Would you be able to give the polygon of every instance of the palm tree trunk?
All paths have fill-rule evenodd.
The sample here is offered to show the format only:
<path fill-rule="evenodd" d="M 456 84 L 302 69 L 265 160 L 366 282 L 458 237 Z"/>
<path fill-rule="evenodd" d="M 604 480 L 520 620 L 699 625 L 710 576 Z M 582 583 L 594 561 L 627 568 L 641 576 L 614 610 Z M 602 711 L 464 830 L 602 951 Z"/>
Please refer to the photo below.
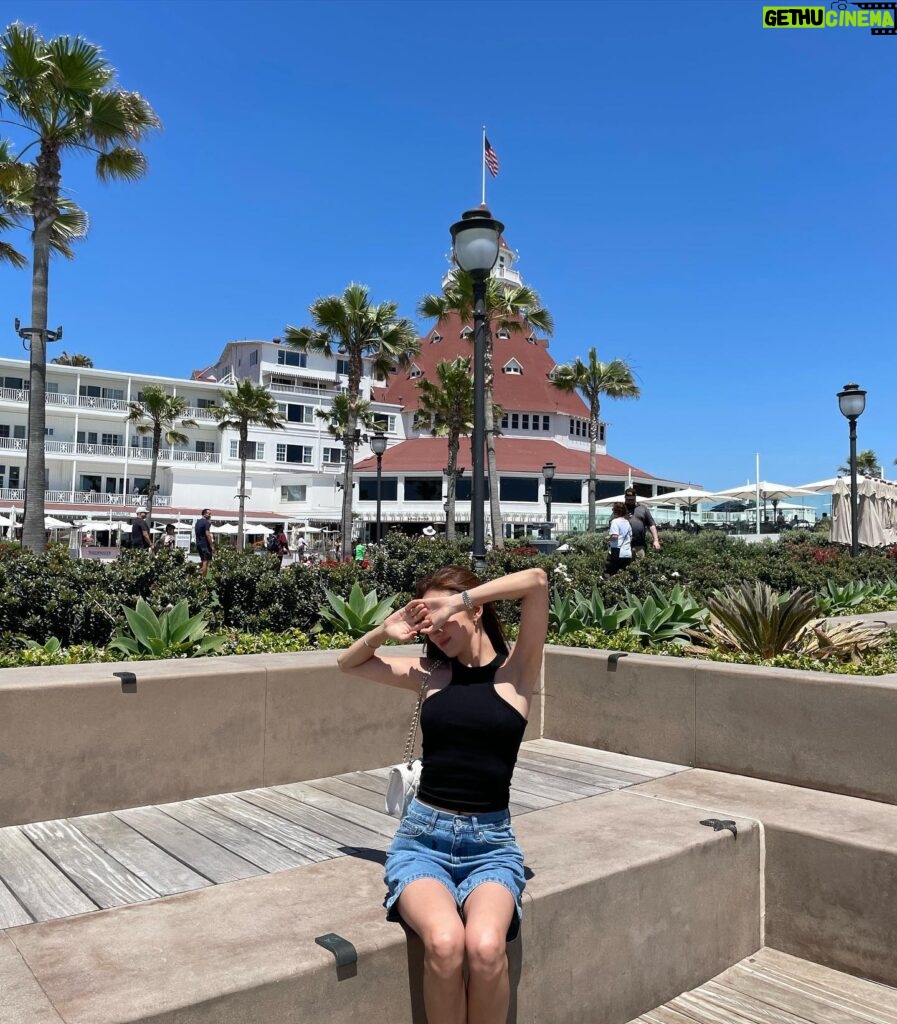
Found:
<path fill-rule="evenodd" d="M 589 454 L 588 512 L 588 532 L 596 532 L 596 494 L 597 472 L 597 442 L 599 406 L 594 400 L 590 405 L 589 434 L 590 443 Z"/>
<path fill-rule="evenodd" d="M 453 430 L 449 439 L 448 479 L 447 486 L 446 513 L 446 539 L 454 542 L 456 533 L 455 526 L 455 513 L 457 473 L 456 468 L 460 439 L 458 434 Z"/>
<path fill-rule="evenodd" d="M 24 547 L 39 554 L 45 550 L 45 493 L 46 353 L 46 331 L 48 307 L 49 238 L 56 216 L 60 170 L 60 162 L 57 152 L 42 145 L 36 164 L 35 196 L 33 219 L 34 226 L 31 325 L 36 331 L 31 337 L 29 405 L 24 514 L 22 542 Z"/>
<path fill-rule="evenodd" d="M 149 494 L 147 504 L 147 520 L 148 528 L 152 528 L 154 498 L 158 459 L 161 442 L 161 428 L 154 425 L 150 483 L 149 488 Z"/>
<path fill-rule="evenodd" d="M 245 534 L 244 530 L 245 520 L 245 505 L 246 495 L 245 490 L 248 434 L 248 429 L 244 426 L 240 432 L 240 443 L 239 448 L 241 469 L 240 478 L 237 547 L 241 552 L 244 548 Z"/>
<path fill-rule="evenodd" d="M 504 548 L 504 543 L 495 448 L 495 430 L 493 388 L 494 382 L 493 353 L 493 342 L 491 330 L 487 323 L 485 351 L 485 434 L 487 473 L 489 490 L 490 523 L 493 549 L 500 549 Z"/>
<path fill-rule="evenodd" d="M 353 398 L 351 394 L 351 380 L 350 383 L 350 395 L 344 444 L 346 456 L 343 472 L 343 488 L 341 526 L 342 548 L 343 559 L 351 554 L 352 532 L 352 508 L 354 469 L 355 433 L 357 421 L 357 410 L 355 402 L 357 395 Z"/>

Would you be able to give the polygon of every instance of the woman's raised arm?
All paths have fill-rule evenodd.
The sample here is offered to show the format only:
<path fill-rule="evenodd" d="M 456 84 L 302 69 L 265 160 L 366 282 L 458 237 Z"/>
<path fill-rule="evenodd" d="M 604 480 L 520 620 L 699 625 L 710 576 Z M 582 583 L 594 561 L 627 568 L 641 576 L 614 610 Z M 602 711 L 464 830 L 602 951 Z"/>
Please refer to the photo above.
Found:
<path fill-rule="evenodd" d="M 341 671 L 372 681 L 408 688 L 418 688 L 420 663 L 417 659 L 405 657 L 385 658 L 377 655 L 378 649 L 388 638 L 404 644 L 415 641 L 421 623 L 426 619 L 425 609 L 412 610 L 409 604 L 392 613 L 382 624 L 369 631 L 338 656 L 337 663 Z"/>

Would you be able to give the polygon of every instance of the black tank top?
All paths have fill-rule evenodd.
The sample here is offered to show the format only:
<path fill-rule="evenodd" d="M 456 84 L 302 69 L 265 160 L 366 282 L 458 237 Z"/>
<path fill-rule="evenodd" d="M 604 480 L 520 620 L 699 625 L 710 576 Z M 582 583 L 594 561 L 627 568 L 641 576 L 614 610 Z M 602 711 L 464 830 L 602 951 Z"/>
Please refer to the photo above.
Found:
<path fill-rule="evenodd" d="M 420 799 L 439 808 L 484 813 L 508 808 L 510 782 L 527 722 L 523 715 L 500 696 L 493 685 L 497 670 L 505 661 L 505 655 L 497 655 L 493 661 L 484 666 L 466 667 L 453 658 L 450 662 L 452 676 L 449 685 L 424 701 L 420 721 L 422 736 L 422 770 L 419 794 Z"/>

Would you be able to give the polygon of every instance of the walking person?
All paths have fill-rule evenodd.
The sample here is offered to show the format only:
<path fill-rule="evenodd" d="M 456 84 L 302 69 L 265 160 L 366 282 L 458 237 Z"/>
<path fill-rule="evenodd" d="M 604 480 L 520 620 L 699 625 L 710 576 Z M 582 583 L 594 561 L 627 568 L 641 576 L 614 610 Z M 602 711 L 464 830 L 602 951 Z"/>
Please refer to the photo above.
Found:
<path fill-rule="evenodd" d="M 627 487 L 624 493 L 626 511 L 632 531 L 631 545 L 633 558 L 637 559 L 645 556 L 647 535 L 651 534 L 654 550 L 660 551 L 661 546 L 656 525 L 652 515 L 648 507 L 638 502 L 634 487 Z"/>
<path fill-rule="evenodd" d="M 148 509 L 141 507 L 136 510 L 135 518 L 132 520 L 131 531 L 131 549 L 144 550 L 149 550 L 152 546 L 151 537 L 147 521 Z"/>
<path fill-rule="evenodd" d="M 154 549 L 156 553 L 165 550 L 170 551 L 174 550 L 176 538 L 174 524 L 166 524 L 164 532 L 157 541 Z"/>
<path fill-rule="evenodd" d="M 387 918 L 403 920 L 420 938 L 424 946 L 423 989 L 428 1024 L 505 1024 L 510 994 L 506 945 L 519 932 L 524 884 L 523 855 L 512 832 L 508 807 L 510 782 L 527 721 L 531 697 L 538 684 L 548 621 L 548 579 L 541 569 L 527 569 L 484 583 L 465 567 L 449 566 L 416 583 L 416 597 L 344 651 L 337 661 L 342 670 L 367 680 L 418 691 L 426 673 L 430 672 L 420 717 L 423 748 L 420 788 L 401 821 L 388 852 L 385 870 Z M 513 650 L 509 652 L 494 602 L 520 601 L 520 629 Z M 425 658 L 382 657 L 377 650 L 388 638 L 406 644 L 419 633 L 426 639 Z"/>
<path fill-rule="evenodd" d="M 610 573 L 613 574 L 632 563 L 632 537 L 633 533 L 630 521 L 626 514 L 626 507 L 624 503 L 616 502 L 612 507 L 612 518 L 609 529 L 610 547 Z"/>
<path fill-rule="evenodd" d="M 200 575 L 205 577 L 214 554 L 215 550 L 211 529 L 211 510 L 207 508 L 202 510 L 201 517 L 194 523 L 194 531 L 197 550 L 200 558 Z"/>
<path fill-rule="evenodd" d="M 278 572 L 282 568 L 283 560 L 286 554 L 290 552 L 288 540 L 284 531 L 284 524 L 278 524 L 268 536 L 266 542 L 266 548 L 276 561 Z"/>

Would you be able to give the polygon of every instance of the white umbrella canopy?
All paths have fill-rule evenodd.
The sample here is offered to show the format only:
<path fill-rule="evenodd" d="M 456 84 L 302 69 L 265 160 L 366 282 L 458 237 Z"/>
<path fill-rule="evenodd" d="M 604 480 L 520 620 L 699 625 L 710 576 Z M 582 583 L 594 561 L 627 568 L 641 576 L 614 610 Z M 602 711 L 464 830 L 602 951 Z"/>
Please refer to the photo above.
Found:
<path fill-rule="evenodd" d="M 273 532 L 271 529 L 261 524 L 246 523 L 244 526 L 244 533 L 248 535 L 267 535 Z"/>
<path fill-rule="evenodd" d="M 885 527 L 882 514 L 882 502 L 879 498 L 878 481 L 870 478 L 864 478 L 859 484 L 859 515 L 858 538 L 861 545 L 872 547 L 880 547 L 886 543 Z"/>
<path fill-rule="evenodd" d="M 834 543 L 847 545 L 851 543 L 851 515 L 849 493 L 847 485 L 843 478 L 838 478 L 832 492 L 832 507 L 830 540 Z"/>
<path fill-rule="evenodd" d="M 702 489 L 689 487 L 676 491 L 641 499 L 641 503 L 648 505 L 673 504 L 684 504 L 693 505 L 698 503 L 724 500 L 724 496 L 714 492 L 709 492 Z"/>
<path fill-rule="evenodd" d="M 625 497 L 624 493 L 619 495 L 596 500 L 596 505 L 605 506 L 609 506 L 618 502 L 621 503 L 625 503 Z"/>
<path fill-rule="evenodd" d="M 178 532 L 189 531 L 193 529 L 192 523 L 191 524 L 178 521 L 173 524 L 176 531 Z"/>
<path fill-rule="evenodd" d="M 759 495 L 761 499 L 776 501 L 792 496 L 811 495 L 818 492 L 796 486 L 784 485 L 762 480 L 759 483 Z M 748 501 L 756 497 L 758 486 L 757 482 L 747 482 L 746 484 L 717 492 L 719 496 L 737 498 Z"/>
<path fill-rule="evenodd" d="M 13 520 L 4 517 L 0 514 L 0 528 L 13 526 Z"/>
<path fill-rule="evenodd" d="M 805 484 L 801 486 L 803 490 L 819 493 L 832 493 L 840 477 L 836 477 Z"/>
<path fill-rule="evenodd" d="M 212 525 L 211 529 L 218 533 L 226 535 L 237 535 L 239 532 L 238 525 L 231 523 L 225 523 L 220 525 Z"/>
<path fill-rule="evenodd" d="M 44 521 L 45 529 L 53 530 L 62 529 L 72 529 L 72 523 L 60 520 L 48 515 L 47 514 Z"/>

